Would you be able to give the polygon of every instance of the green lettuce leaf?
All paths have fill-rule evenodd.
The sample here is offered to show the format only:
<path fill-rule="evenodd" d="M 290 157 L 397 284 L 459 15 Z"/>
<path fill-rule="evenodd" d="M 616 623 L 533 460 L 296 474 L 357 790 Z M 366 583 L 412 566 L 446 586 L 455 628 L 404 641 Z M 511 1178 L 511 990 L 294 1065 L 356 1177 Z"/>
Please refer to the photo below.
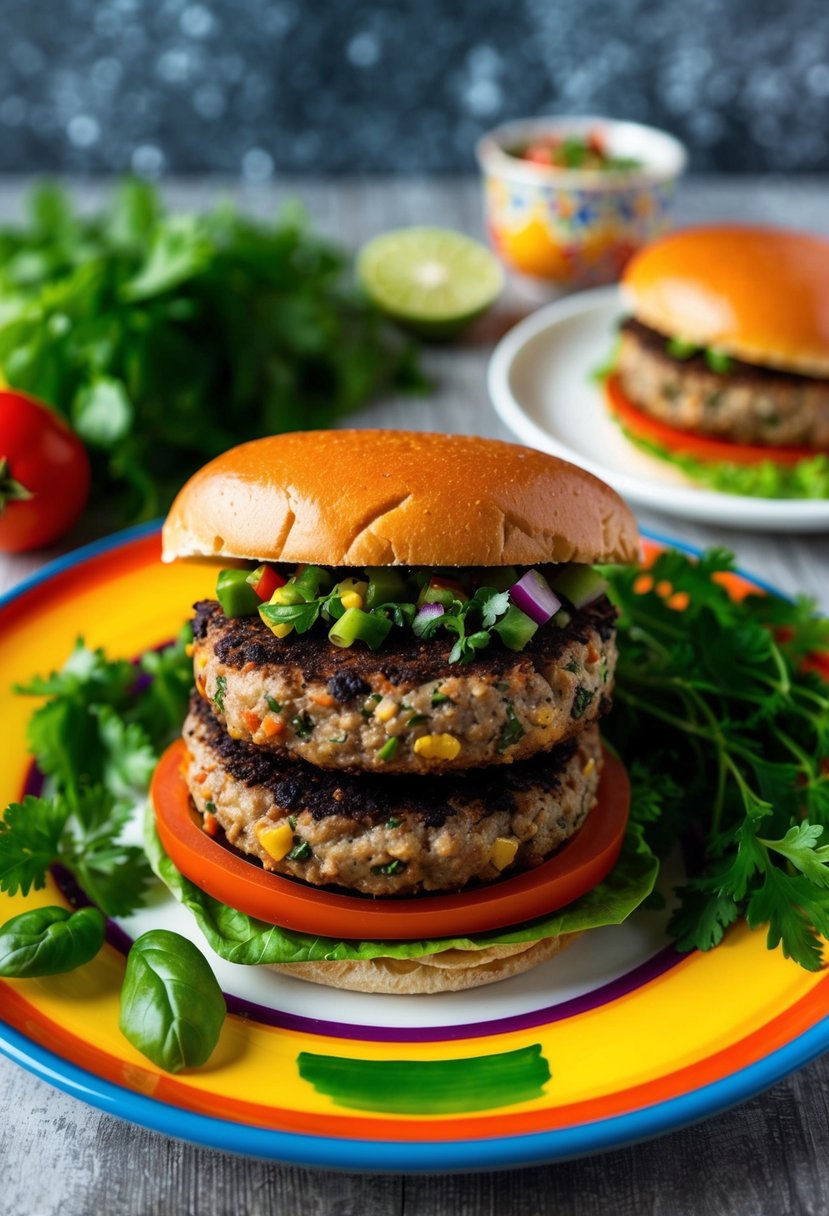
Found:
<path fill-rule="evenodd" d="M 148 810 L 145 823 L 145 847 L 152 869 L 173 894 L 194 915 L 210 946 L 225 960 L 246 965 L 370 959 L 375 957 L 416 958 L 450 949 L 478 950 L 497 945 L 534 941 L 624 921 L 652 892 L 659 865 L 636 826 L 629 827 L 619 860 L 610 875 L 592 891 L 549 916 L 499 932 L 466 937 L 415 941 L 344 941 L 291 932 L 250 917 L 210 897 L 182 875 L 165 853 L 156 832 L 152 810 Z"/>
<path fill-rule="evenodd" d="M 787 466 L 776 464 L 771 460 L 749 465 L 728 462 L 702 461 L 686 453 L 674 452 L 657 443 L 634 435 L 622 427 L 627 439 L 640 449 L 679 468 L 690 478 L 702 485 L 721 492 L 743 496 L 777 499 L 829 499 L 829 456 L 819 453 Z"/>

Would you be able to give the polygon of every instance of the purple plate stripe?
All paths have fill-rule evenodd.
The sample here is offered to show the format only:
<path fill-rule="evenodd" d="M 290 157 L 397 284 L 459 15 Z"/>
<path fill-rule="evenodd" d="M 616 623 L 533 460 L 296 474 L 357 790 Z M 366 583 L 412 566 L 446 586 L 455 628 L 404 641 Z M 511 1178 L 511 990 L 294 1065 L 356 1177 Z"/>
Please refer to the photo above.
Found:
<path fill-rule="evenodd" d="M 422 1027 L 383 1027 L 341 1023 L 290 1014 L 253 1003 L 245 999 L 225 994 L 229 1011 L 273 1027 L 363 1041 L 420 1043 L 479 1038 L 483 1035 L 502 1034 L 551 1024 L 595 1009 L 620 998 L 657 978 L 674 967 L 686 956 L 670 945 L 628 973 L 603 986 L 576 998 L 526 1013 L 493 1020 L 452 1026 Z"/>

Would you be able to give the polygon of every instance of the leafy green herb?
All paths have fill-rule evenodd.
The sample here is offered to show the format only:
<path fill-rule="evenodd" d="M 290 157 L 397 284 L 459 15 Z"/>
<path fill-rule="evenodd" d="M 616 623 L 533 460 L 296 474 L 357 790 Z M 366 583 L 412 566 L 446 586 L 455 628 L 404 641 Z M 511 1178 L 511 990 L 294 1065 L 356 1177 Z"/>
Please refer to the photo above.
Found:
<path fill-rule="evenodd" d="M 296 842 L 294 846 L 287 855 L 286 859 L 296 861 L 304 861 L 312 856 L 312 851 L 311 847 L 307 841 L 300 838 L 295 838 Z"/>
<path fill-rule="evenodd" d="M 205 810 L 211 814 L 215 814 L 216 810 L 215 802 L 209 800 L 205 802 Z"/>
<path fill-rule="evenodd" d="M 412 727 L 428 720 L 428 715 L 417 713 L 408 718 L 406 722 L 406 727 Z"/>
<path fill-rule="evenodd" d="M 701 348 L 699 344 L 673 337 L 666 340 L 665 347 L 668 354 L 673 358 L 681 360 L 685 360 L 689 359 L 700 352 Z"/>
<path fill-rule="evenodd" d="M 346 733 L 336 736 L 331 736 L 328 741 L 335 744 L 342 744 L 346 742 L 348 737 Z"/>
<path fill-rule="evenodd" d="M 129 952 L 120 1003 L 120 1029 L 132 1046 L 165 1071 L 173 1073 L 205 1063 L 216 1046 L 226 1014 L 226 1005 L 217 981 L 205 958 L 192 942 L 176 933 L 159 929 L 145 933 L 135 941 Z"/>
<path fill-rule="evenodd" d="M 576 720 L 582 718 L 593 700 L 595 693 L 591 690 L 583 686 L 578 686 L 575 692 L 571 712 L 571 717 Z"/>
<path fill-rule="evenodd" d="M 282 709 L 282 705 L 271 696 L 266 696 L 265 698 L 268 709 L 275 713 L 280 713 Z"/>
<path fill-rule="evenodd" d="M 717 374 L 726 374 L 731 370 L 733 363 L 733 359 L 724 352 L 716 348 L 707 347 L 704 352 L 706 363 L 709 369 Z"/>
<path fill-rule="evenodd" d="M 292 815 L 288 815 L 288 824 L 292 831 L 295 831 L 297 825 L 297 821 L 296 816 Z"/>
<path fill-rule="evenodd" d="M 185 476 L 213 456 L 241 441 L 276 432 L 327 427 L 391 383 L 405 389 L 424 389 L 412 347 L 349 282 L 350 257 L 313 233 L 296 205 L 266 224 L 244 217 L 225 204 L 204 215 L 168 215 L 151 185 L 130 180 L 121 186 L 103 213 L 80 217 L 57 186 L 41 186 L 32 197 L 28 224 L 0 229 L 0 365 L 9 384 L 48 401 L 69 420 L 92 450 L 95 487 L 128 520 L 160 515 Z"/>
<path fill-rule="evenodd" d="M 222 675 L 216 676 L 215 691 L 213 698 L 215 704 L 220 711 L 224 712 L 224 700 L 227 690 L 227 678 Z"/>
<path fill-rule="evenodd" d="M 406 863 L 398 859 L 395 859 L 386 864 L 371 867 L 371 872 L 376 875 L 380 875 L 393 876 L 399 873 L 405 869 Z"/>
<path fill-rule="evenodd" d="M 120 838 L 132 808 L 130 803 L 118 803 L 110 792 L 99 786 L 93 786 L 74 796 L 58 795 L 52 798 L 26 797 L 23 802 L 9 805 L 0 824 L 0 890 L 13 894 L 44 887 L 47 869 L 58 861 L 72 872 L 91 899 L 108 915 L 126 915 L 142 903 L 144 889 L 150 878 L 143 852 L 139 847 L 121 843 Z"/>
<path fill-rule="evenodd" d="M 120 839 L 135 802 L 144 797 L 158 751 L 181 729 L 192 679 L 192 665 L 186 653 L 189 629 L 173 645 L 145 653 L 137 666 L 123 660 L 108 660 L 102 650 L 90 650 L 79 640 L 61 670 L 30 681 L 16 691 L 48 698 L 29 719 L 28 742 L 41 770 L 48 776 L 50 796 L 25 798 L 22 803 L 9 806 L 0 824 L 0 890 L 12 893 L 43 888 L 48 867 L 58 862 L 70 870 L 89 896 L 107 915 L 126 915 L 141 904 L 151 874 L 142 849 Z"/>
<path fill-rule="evenodd" d="M 499 737 L 497 748 L 500 755 L 509 748 L 519 742 L 526 732 L 517 716 L 513 703 L 509 700 L 505 700 L 506 714 L 506 720 Z"/>
<path fill-rule="evenodd" d="M 388 828 L 393 829 L 401 826 L 402 821 L 398 818 L 394 817 L 390 817 L 386 822 L 385 826 Z"/>
<path fill-rule="evenodd" d="M 56 974 L 72 970 L 91 960 L 100 950 L 104 940 L 105 922 L 98 908 L 86 907 L 74 912 L 59 906 L 47 906 L 24 912 L 12 918 L 0 926 L 0 976 L 24 978 Z"/>
<path fill-rule="evenodd" d="M 259 614 L 267 624 L 291 625 L 298 634 L 303 634 L 312 628 L 318 619 L 323 606 L 327 604 L 331 597 L 323 596 L 304 602 L 299 602 L 292 604 L 262 604 L 259 609 Z"/>
<path fill-rule="evenodd" d="M 730 371 L 733 363 L 733 359 L 717 347 L 707 347 L 700 344 L 673 337 L 666 340 L 665 349 L 670 356 L 675 359 L 685 361 L 697 355 L 702 354 L 709 369 L 717 374 L 725 374 Z"/>
<path fill-rule="evenodd" d="M 436 707 L 447 702 L 451 703 L 451 699 L 446 695 L 438 691 L 433 691 L 431 698 L 431 706 Z"/>
<path fill-rule="evenodd" d="M 829 648 L 829 622 L 815 617 L 812 603 L 803 599 L 793 603 L 771 596 L 751 595 L 739 602 L 731 599 L 718 576 L 734 569 L 733 556 L 715 548 L 694 561 L 676 551 L 661 553 L 649 572 L 655 585 L 669 584 L 675 593 L 688 593 L 689 605 L 679 614 L 653 589 L 642 594 L 636 569 L 608 569 L 612 596 L 621 611 L 614 713 L 607 719 L 606 732 L 630 768 L 634 783 L 633 811 L 654 850 L 663 854 L 685 836 L 704 840 L 704 862 L 679 892 L 680 904 L 671 924 L 682 948 L 715 946 L 728 926 L 743 915 L 752 926 L 767 924 L 768 942 L 811 971 L 821 966 L 819 935 L 829 933 L 829 840 L 829 684 L 814 671 L 803 669 L 804 650 Z"/>
<path fill-rule="evenodd" d="M 315 728 L 315 722 L 306 712 L 291 718 L 290 723 L 300 739 L 306 739 L 310 737 Z"/>
<path fill-rule="evenodd" d="M 451 593 L 447 591 L 447 601 L 443 615 L 423 620 L 414 619 L 413 628 L 416 636 L 425 639 L 433 638 L 439 631 L 444 630 L 454 635 L 456 639 L 448 657 L 450 663 L 470 663 L 478 651 L 489 647 L 492 632 L 498 630 L 500 620 L 510 611 L 509 594 L 487 587 L 477 590 L 470 599 L 463 601 L 451 597 Z"/>

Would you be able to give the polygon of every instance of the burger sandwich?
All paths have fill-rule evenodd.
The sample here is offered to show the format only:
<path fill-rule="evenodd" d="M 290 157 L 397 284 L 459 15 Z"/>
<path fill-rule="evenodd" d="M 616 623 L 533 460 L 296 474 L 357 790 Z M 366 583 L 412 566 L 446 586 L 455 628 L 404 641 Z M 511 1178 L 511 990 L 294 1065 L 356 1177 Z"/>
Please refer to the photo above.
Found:
<path fill-rule="evenodd" d="M 829 240 L 775 228 L 719 226 L 686 229 L 644 247 L 627 265 L 621 287 L 631 314 L 622 322 L 619 345 L 606 386 L 609 408 L 630 440 L 653 455 L 675 464 L 694 480 L 721 491 L 766 497 L 829 497 Z"/>
<path fill-rule="evenodd" d="M 241 445 L 207 464 L 181 490 L 163 528 L 163 560 L 206 559 L 219 564 L 216 598 L 196 603 L 193 628 L 194 689 L 181 740 L 164 755 L 155 774 L 149 852 L 157 873 L 198 918 L 210 944 L 231 961 L 267 963 L 306 980 L 363 991 L 408 993 L 453 990 L 508 977 L 549 958 L 582 928 L 620 921 L 649 893 L 656 867 L 626 838 L 627 782 L 622 765 L 602 748 L 599 723 L 611 706 L 615 661 L 615 612 L 595 563 L 631 563 L 639 553 L 635 520 L 618 496 L 598 479 L 558 459 L 517 445 L 461 436 L 357 430 L 290 434 Z"/>

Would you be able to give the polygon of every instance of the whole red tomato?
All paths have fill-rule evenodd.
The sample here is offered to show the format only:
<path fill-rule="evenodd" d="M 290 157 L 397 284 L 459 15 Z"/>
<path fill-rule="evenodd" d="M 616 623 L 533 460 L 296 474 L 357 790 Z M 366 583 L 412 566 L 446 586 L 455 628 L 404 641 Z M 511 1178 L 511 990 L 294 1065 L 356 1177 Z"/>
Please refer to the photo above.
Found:
<path fill-rule="evenodd" d="M 58 538 L 72 526 L 85 506 L 90 491 L 90 465 L 86 450 L 80 439 L 58 415 L 39 401 L 13 390 L 0 390 L 0 552 L 21 552 L 41 547 Z"/>

